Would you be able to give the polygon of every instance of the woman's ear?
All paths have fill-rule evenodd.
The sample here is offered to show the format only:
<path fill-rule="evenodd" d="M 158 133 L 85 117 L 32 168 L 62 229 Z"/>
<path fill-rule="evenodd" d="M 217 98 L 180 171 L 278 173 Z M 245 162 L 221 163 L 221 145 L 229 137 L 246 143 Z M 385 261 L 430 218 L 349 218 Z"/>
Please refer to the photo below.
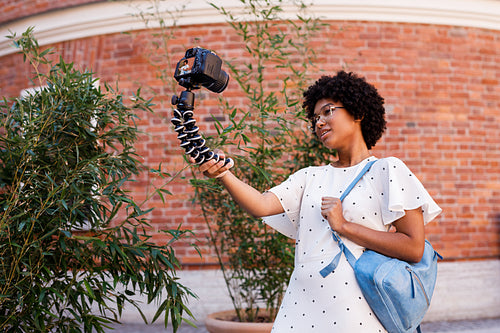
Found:
<path fill-rule="evenodd" d="M 361 116 L 363 117 L 353 120 L 356 122 L 362 122 L 364 118 L 364 116 Z"/>

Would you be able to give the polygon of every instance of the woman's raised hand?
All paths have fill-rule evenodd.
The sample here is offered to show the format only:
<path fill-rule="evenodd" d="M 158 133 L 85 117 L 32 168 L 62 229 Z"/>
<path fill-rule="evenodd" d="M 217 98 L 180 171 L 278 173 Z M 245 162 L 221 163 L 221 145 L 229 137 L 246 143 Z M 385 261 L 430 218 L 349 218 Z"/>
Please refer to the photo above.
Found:
<path fill-rule="evenodd" d="M 208 161 L 203 163 L 199 166 L 199 170 L 207 177 L 212 178 L 220 178 L 224 176 L 228 173 L 230 168 L 234 167 L 234 161 L 230 158 L 228 163 L 225 163 L 226 159 L 224 152 L 220 150 L 216 150 L 214 151 L 219 157 L 218 163 L 214 158 Z M 195 163 L 195 160 L 191 157 L 189 157 L 189 163 Z"/>

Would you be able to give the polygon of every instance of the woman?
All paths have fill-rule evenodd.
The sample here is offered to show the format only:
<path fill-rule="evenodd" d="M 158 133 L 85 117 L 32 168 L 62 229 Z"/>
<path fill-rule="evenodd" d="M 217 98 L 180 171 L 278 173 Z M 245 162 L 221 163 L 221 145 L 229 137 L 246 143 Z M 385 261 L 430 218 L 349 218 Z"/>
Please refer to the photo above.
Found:
<path fill-rule="evenodd" d="M 229 170 L 233 164 L 224 165 L 224 153 L 218 153 L 223 157 L 220 162 L 208 161 L 200 166 L 200 170 L 208 177 L 218 177 L 237 203 L 255 217 L 264 217 L 264 221 L 277 230 L 290 237 L 296 239 L 295 268 L 274 325 L 273 332 L 386 332 L 373 313 L 358 287 L 352 268 L 343 256 L 335 270 L 324 278 L 319 273 L 339 251 L 338 244 L 332 239 L 332 229 L 337 232 L 357 259 L 366 247 L 392 257 L 411 262 L 419 262 L 424 252 L 424 225 L 438 215 L 441 211 L 422 185 L 401 160 L 393 157 L 378 160 L 369 151 L 381 137 L 386 127 L 384 101 L 374 86 L 354 74 L 341 71 L 334 76 L 323 76 L 305 92 L 303 106 L 312 124 L 313 131 L 326 147 L 335 151 L 337 160 L 327 165 L 309 167 L 292 174 L 288 180 L 264 193 L 259 192 L 234 176 Z M 342 193 L 365 165 L 371 160 L 377 160 L 343 202 L 338 199 Z M 388 232 L 392 225 L 395 232 Z"/>

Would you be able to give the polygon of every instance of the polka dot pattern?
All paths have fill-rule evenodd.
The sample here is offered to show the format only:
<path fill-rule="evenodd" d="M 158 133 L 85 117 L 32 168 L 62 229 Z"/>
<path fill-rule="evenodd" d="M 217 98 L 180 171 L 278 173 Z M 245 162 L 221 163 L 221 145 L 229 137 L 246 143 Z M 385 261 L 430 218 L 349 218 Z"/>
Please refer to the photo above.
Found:
<path fill-rule="evenodd" d="M 376 158 L 371 157 L 354 166 L 345 168 L 335 168 L 330 165 L 302 169 L 290 176 L 288 180 L 270 190 L 280 199 L 285 213 L 263 218 L 265 222 L 277 230 L 290 237 L 296 239 L 295 267 L 272 331 L 276 333 L 291 332 L 386 332 L 370 308 L 363 296 L 355 279 L 354 273 L 344 256 L 333 273 L 324 278 L 319 273 L 326 263 L 330 262 L 339 251 L 337 243 L 333 241 L 329 224 L 321 215 L 321 197 L 326 196 L 339 197 L 367 162 Z M 404 210 L 422 207 L 426 223 L 439 213 L 440 209 L 404 163 L 395 158 L 386 158 L 377 161 L 343 202 L 344 217 L 349 221 L 355 222 L 376 230 L 388 231 L 391 223 L 404 215 Z M 343 239 L 346 245 L 357 258 L 365 249 L 347 239 Z"/>

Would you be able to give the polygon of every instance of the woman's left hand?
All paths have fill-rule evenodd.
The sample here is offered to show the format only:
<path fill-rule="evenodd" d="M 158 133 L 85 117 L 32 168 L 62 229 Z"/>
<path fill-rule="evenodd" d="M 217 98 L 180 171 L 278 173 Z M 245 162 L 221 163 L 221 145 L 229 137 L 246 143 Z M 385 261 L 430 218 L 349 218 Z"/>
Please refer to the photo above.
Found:
<path fill-rule="evenodd" d="M 329 197 L 323 197 L 321 207 L 321 213 L 324 218 L 328 220 L 331 228 L 341 234 L 342 233 L 342 229 L 345 223 L 347 223 L 343 215 L 342 204 L 339 198 Z"/>

